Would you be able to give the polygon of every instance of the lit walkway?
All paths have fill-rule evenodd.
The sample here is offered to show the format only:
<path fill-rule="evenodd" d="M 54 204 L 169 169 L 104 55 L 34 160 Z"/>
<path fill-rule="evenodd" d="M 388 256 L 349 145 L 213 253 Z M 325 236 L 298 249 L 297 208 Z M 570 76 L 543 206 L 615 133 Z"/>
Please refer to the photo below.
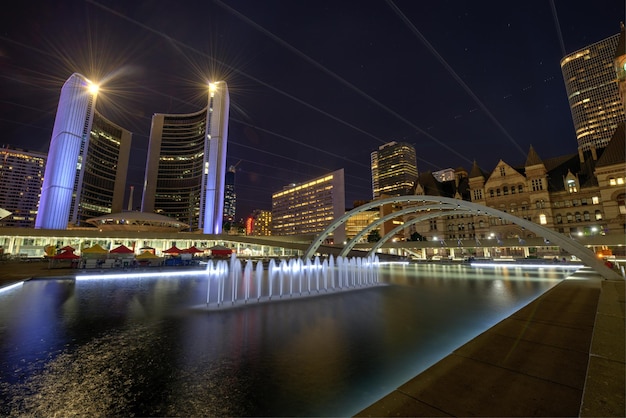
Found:
<path fill-rule="evenodd" d="M 516 313 L 458 349 L 445 358 L 379 401 L 357 414 L 357 416 L 508 416 L 545 417 L 549 416 L 626 417 L 625 394 L 625 281 L 605 281 L 588 270 L 568 278 Z"/>

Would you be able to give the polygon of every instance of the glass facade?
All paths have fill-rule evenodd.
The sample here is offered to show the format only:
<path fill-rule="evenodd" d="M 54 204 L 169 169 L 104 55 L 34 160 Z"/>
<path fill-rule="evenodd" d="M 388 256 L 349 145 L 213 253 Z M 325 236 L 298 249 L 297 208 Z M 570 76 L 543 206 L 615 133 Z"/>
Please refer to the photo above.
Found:
<path fill-rule="evenodd" d="M 200 203 L 202 199 L 202 186 L 204 167 L 204 140 L 206 129 L 206 110 L 193 115 L 179 116 L 154 115 L 162 120 L 162 138 L 156 174 L 156 191 L 154 195 L 154 212 L 173 218 L 190 225 L 193 230 L 198 229 L 199 225 Z"/>
<path fill-rule="evenodd" d="M 157 114 L 153 115 L 142 202 L 142 212 L 153 212 L 173 218 L 190 226 L 190 231 L 201 230 L 207 234 L 221 234 L 224 210 L 227 135 L 229 99 L 227 87 L 224 82 L 210 84 L 208 106 L 199 112 L 181 115 Z"/>
<path fill-rule="evenodd" d="M 374 200 L 382 195 L 391 196 L 406 195 L 411 194 L 418 178 L 418 174 L 415 149 L 413 145 L 406 143 L 398 143 L 394 141 L 380 146 L 379 149 L 371 154 L 371 165 L 373 192 Z"/>
<path fill-rule="evenodd" d="M 234 222 L 236 213 L 236 199 L 235 180 L 235 176 L 236 170 L 234 166 L 231 166 L 225 175 L 225 184 L 224 207 L 224 222 Z"/>
<path fill-rule="evenodd" d="M 615 54 L 619 38 L 617 34 L 568 55 L 561 60 L 561 67 L 573 119 L 579 149 L 586 151 L 592 147 L 603 148 L 608 144 L 618 124 L 626 119 L 624 113 L 619 93 L 614 66 Z"/>
<path fill-rule="evenodd" d="M 345 213 L 344 171 L 341 169 L 322 177 L 299 184 L 293 184 L 272 195 L 272 235 L 284 235 L 315 234 L 320 232 L 334 220 Z M 345 238 L 345 227 L 342 226 L 341 230 L 334 233 L 334 238 L 342 242 Z"/>
<path fill-rule="evenodd" d="M 73 201 L 71 213 L 71 223 L 80 226 L 89 226 L 85 220 L 107 214 L 120 212 L 122 210 L 123 196 L 129 157 L 131 136 L 130 132 L 114 124 L 96 112 L 94 117 L 87 149 L 82 167 L 82 181 L 77 185 L 78 195 Z"/>
<path fill-rule="evenodd" d="M 46 159 L 46 155 L 42 153 L 6 148 L 0 148 L 0 208 L 8 211 L 13 214 L 0 220 L 0 227 L 34 227 L 41 190 Z"/>

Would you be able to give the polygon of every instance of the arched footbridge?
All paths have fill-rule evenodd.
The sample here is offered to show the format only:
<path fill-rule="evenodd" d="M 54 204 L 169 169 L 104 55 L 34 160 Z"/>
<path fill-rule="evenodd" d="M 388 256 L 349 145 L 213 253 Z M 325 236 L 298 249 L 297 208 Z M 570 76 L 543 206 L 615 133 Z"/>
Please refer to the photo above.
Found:
<path fill-rule="evenodd" d="M 358 207 L 348 212 L 334 221 L 318 235 L 304 254 L 304 258 L 312 258 L 319 248 L 333 231 L 356 214 L 388 204 L 397 204 L 412 205 L 382 217 L 365 228 L 341 250 L 340 256 L 346 256 L 354 246 L 361 238 L 380 225 L 395 218 L 410 214 L 416 214 L 416 216 L 403 224 L 393 229 L 379 240 L 370 251 L 368 255 L 372 255 L 386 242 L 397 233 L 410 225 L 429 219 L 448 215 L 458 212 L 496 217 L 506 220 L 549 240 L 553 244 L 558 246 L 579 258 L 583 263 L 592 268 L 606 279 L 615 280 L 623 279 L 619 274 L 604 265 L 591 250 L 572 239 L 562 234 L 532 222 L 492 208 L 462 200 L 443 197 L 423 195 L 402 196 L 387 198 L 371 202 Z"/>

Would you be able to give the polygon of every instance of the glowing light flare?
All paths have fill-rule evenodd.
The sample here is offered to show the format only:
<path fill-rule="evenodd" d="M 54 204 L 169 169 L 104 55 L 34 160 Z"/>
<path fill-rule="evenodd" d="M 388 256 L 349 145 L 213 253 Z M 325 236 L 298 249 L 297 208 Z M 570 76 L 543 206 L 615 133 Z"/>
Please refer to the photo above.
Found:
<path fill-rule="evenodd" d="M 135 273 L 99 274 L 76 276 L 76 281 L 93 280 L 122 279 L 137 279 L 153 277 L 167 277 L 190 276 L 197 276 L 206 274 L 206 270 L 191 270 L 187 271 L 167 272 L 139 273 Z"/>
<path fill-rule="evenodd" d="M 90 94 L 95 95 L 98 93 L 99 89 L 99 85 L 96 84 L 92 82 L 88 82 L 88 84 L 87 88 Z"/>
<path fill-rule="evenodd" d="M 22 286 L 24 282 L 22 281 L 11 285 L 10 285 L 0 288 L 0 293 L 4 293 Z"/>
<path fill-rule="evenodd" d="M 471 267 L 485 267 L 496 268 L 500 267 L 509 268 L 527 268 L 531 269 L 544 268 L 552 269 L 555 268 L 576 270 L 580 269 L 584 267 L 584 265 L 572 264 L 562 264 L 564 265 L 556 264 L 513 264 L 506 262 L 508 263 L 470 263 Z"/>

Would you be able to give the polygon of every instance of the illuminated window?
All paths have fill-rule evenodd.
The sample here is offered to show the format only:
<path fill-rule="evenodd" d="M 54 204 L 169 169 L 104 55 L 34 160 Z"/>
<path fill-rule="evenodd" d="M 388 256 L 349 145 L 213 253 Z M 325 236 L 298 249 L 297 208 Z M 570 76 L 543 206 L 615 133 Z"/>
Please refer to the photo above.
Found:
<path fill-rule="evenodd" d="M 567 182 L 567 186 L 569 193 L 575 193 L 578 191 L 577 188 L 575 180 L 571 179 L 568 179 Z"/>
<path fill-rule="evenodd" d="M 540 223 L 541 225 L 545 225 L 547 222 L 546 215 L 544 214 L 540 214 L 539 217 Z"/>
<path fill-rule="evenodd" d="M 593 196 L 592 199 L 592 204 L 599 204 L 599 198 L 597 196 Z"/>

